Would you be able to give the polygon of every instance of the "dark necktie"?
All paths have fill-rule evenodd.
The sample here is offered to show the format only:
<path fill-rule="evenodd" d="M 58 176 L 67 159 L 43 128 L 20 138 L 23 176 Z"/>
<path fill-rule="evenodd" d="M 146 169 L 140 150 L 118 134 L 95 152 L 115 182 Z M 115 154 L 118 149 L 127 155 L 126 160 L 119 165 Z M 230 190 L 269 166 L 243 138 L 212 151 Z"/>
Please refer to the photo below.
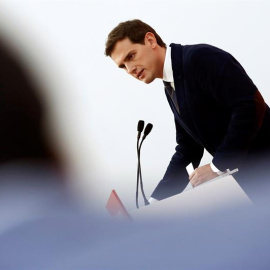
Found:
<path fill-rule="evenodd" d="M 175 91 L 171 85 L 171 83 L 169 82 L 163 81 L 165 88 L 167 92 L 171 98 L 172 101 L 178 113 L 180 114 L 180 113 L 177 100 Z"/>

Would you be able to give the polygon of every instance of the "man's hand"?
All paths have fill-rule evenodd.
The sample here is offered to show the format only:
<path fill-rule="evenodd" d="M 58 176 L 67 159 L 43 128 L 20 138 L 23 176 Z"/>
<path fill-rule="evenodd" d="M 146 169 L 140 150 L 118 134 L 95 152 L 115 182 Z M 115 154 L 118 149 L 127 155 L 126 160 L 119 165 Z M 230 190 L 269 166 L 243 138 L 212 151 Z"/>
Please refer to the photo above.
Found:
<path fill-rule="evenodd" d="M 195 187 L 201 184 L 218 176 L 218 174 L 212 171 L 210 164 L 208 164 L 203 166 L 202 166 L 195 169 L 193 173 L 189 176 L 190 181 L 193 187 Z"/>

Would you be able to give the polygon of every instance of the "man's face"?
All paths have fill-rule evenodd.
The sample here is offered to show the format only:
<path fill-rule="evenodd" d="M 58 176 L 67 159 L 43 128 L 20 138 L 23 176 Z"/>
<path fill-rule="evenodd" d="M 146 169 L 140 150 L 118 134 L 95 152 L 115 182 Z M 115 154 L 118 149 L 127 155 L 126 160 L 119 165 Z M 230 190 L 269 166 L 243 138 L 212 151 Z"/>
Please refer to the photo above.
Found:
<path fill-rule="evenodd" d="M 113 51 L 111 54 L 111 58 L 112 58 L 119 68 L 121 68 L 125 70 L 131 75 L 137 79 L 142 81 L 146 83 L 151 83 L 154 79 L 158 78 L 162 78 L 163 74 L 163 66 L 164 62 L 160 58 L 160 47 L 156 44 L 155 36 L 151 33 L 147 33 L 145 37 L 145 44 L 132 43 L 128 38 L 117 42 Z"/>

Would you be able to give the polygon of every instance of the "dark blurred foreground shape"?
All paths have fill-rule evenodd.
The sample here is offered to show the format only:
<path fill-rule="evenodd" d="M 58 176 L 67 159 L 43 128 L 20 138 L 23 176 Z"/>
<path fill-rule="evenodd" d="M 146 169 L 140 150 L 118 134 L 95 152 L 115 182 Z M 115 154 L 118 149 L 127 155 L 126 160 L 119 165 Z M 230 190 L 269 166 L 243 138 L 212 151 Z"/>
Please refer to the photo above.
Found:
<path fill-rule="evenodd" d="M 68 187 L 58 149 L 53 146 L 53 142 L 48 139 L 48 127 L 45 123 L 47 115 L 46 106 L 42 99 L 41 90 L 35 79 L 30 75 L 29 70 L 22 62 L 19 55 L 11 49 L 4 39 L 0 39 L 0 269 L 43 269 L 51 269 L 52 265 L 56 264 L 56 257 L 69 256 L 82 246 L 93 244 L 85 239 L 92 235 L 90 226 L 92 218 L 85 210 Z"/>
<path fill-rule="evenodd" d="M 17 160 L 28 159 L 34 159 L 54 162 L 57 163 L 58 161 L 52 147 L 49 144 L 45 137 L 45 133 L 43 129 L 44 119 L 44 105 L 41 101 L 39 96 L 40 92 L 33 79 L 29 75 L 26 68 L 21 62 L 16 59 L 16 54 L 12 53 L 4 43 L 0 41 L 0 125 L 1 129 L 0 136 L 0 163 Z"/>

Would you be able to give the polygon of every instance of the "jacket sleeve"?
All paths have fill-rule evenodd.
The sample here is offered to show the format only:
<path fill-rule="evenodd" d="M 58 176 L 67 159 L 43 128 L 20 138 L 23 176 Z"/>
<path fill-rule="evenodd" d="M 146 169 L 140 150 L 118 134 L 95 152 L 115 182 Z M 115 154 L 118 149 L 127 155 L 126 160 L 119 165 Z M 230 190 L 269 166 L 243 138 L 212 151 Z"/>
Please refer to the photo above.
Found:
<path fill-rule="evenodd" d="M 193 63 L 194 69 L 194 78 L 198 79 L 200 84 L 207 94 L 227 110 L 229 110 L 231 116 L 228 126 L 226 135 L 214 154 L 213 163 L 219 170 L 223 171 L 228 168 L 233 169 L 241 165 L 253 142 L 262 124 L 266 109 L 266 105 L 260 93 L 240 64 L 228 53 L 216 48 L 205 48 L 195 54 Z"/>
<path fill-rule="evenodd" d="M 192 139 L 175 119 L 176 133 L 176 140 L 177 142 L 176 151 L 171 160 L 164 176 L 162 180 L 161 180 L 151 196 L 156 199 L 161 200 L 179 193 L 185 188 L 189 181 L 188 176 L 186 169 L 187 165 L 192 162 L 194 167 L 198 167 L 204 151 L 203 147 Z"/>

